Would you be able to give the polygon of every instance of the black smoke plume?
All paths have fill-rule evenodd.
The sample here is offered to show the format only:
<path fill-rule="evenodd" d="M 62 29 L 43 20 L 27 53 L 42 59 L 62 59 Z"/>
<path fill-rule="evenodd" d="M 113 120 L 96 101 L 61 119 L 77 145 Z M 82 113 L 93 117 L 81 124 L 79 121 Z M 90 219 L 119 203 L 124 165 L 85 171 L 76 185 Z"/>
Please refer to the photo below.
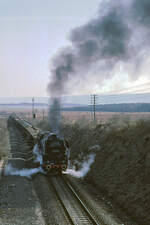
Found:
<path fill-rule="evenodd" d="M 48 88 L 49 92 L 52 97 L 58 97 L 70 91 L 69 83 L 75 80 L 77 84 L 82 83 L 83 90 L 86 81 L 97 78 L 100 86 L 104 79 L 106 79 L 113 75 L 113 70 L 118 65 L 123 64 L 131 78 L 136 79 L 139 75 L 138 71 L 143 61 L 149 54 L 150 41 L 149 37 L 150 29 L 150 0 L 128 0 L 124 1 L 114 0 L 107 0 L 100 4 L 100 6 L 96 18 L 94 18 L 86 24 L 71 31 L 69 38 L 71 45 L 64 48 L 54 57 L 52 61 L 50 81 Z M 78 89 L 78 85 L 73 85 L 72 89 Z"/>
<path fill-rule="evenodd" d="M 52 132 L 57 133 L 59 134 L 60 124 L 61 117 L 60 110 L 60 98 L 55 98 L 57 97 L 53 98 L 52 97 L 52 102 L 50 106 L 49 113 L 49 118 L 51 130 Z"/>

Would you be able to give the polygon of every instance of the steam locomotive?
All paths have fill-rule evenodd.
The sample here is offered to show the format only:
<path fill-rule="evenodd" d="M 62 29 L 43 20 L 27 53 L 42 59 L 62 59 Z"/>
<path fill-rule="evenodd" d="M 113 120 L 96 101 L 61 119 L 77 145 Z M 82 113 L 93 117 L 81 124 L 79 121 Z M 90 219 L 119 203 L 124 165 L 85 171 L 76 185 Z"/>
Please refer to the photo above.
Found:
<path fill-rule="evenodd" d="M 32 144 L 33 149 L 33 153 L 32 162 L 33 167 L 40 166 L 42 167 L 46 174 L 60 174 L 67 169 L 69 160 L 70 152 L 68 141 L 60 137 L 56 134 L 48 131 L 42 131 L 39 129 L 35 127 L 33 127 L 31 123 L 13 114 L 9 117 L 8 122 L 8 126 L 16 126 Z M 23 159 L 27 161 L 29 160 L 27 159 Z"/>
<path fill-rule="evenodd" d="M 37 147 L 35 151 L 34 152 L 39 160 L 42 167 L 45 172 L 49 174 L 60 174 L 67 169 L 68 165 L 69 155 L 70 153 L 68 141 L 64 139 L 59 137 L 58 135 L 54 133 L 50 133 L 49 131 L 40 131 L 37 136 Z M 40 157 L 41 155 L 41 159 Z"/>

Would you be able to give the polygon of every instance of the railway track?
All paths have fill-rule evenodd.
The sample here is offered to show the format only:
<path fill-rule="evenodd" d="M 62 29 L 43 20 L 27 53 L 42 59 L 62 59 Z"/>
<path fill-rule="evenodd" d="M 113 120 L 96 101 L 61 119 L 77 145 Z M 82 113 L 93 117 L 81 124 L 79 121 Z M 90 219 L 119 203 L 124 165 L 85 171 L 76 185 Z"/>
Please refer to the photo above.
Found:
<path fill-rule="evenodd" d="M 54 191 L 56 195 L 70 222 L 70 224 L 75 225 L 84 225 L 82 224 L 89 225 L 98 225 L 103 224 L 96 220 L 96 218 L 91 213 L 89 210 L 78 195 L 67 179 L 66 180 L 63 176 L 61 177 L 55 177 L 47 178 L 49 185 L 52 185 Z"/>
<path fill-rule="evenodd" d="M 32 145 L 32 135 L 28 136 L 26 134 L 23 128 L 22 129 L 18 129 L 14 123 L 10 123 L 12 124 L 9 124 L 9 133 L 11 152 L 11 159 L 8 160 L 8 163 L 11 163 L 12 166 L 16 168 L 20 169 L 28 167 L 30 167 L 30 160 L 31 162 L 33 158 Z"/>

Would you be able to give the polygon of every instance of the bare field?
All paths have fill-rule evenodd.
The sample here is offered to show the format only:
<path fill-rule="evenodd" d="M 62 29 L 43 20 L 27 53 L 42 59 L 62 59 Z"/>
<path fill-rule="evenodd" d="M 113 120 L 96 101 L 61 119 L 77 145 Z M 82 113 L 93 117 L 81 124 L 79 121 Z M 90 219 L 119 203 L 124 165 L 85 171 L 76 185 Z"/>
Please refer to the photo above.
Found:
<path fill-rule="evenodd" d="M 26 107 L 0 107 L 0 118 L 3 117 L 8 117 L 10 114 L 15 113 L 19 116 L 28 118 L 32 118 L 32 108 Z M 36 108 L 35 111 L 37 118 L 42 119 L 44 114 L 45 117 L 46 116 L 48 115 L 48 110 L 44 108 Z"/>
<path fill-rule="evenodd" d="M 150 113 L 127 113 L 109 112 L 96 112 L 96 119 L 98 123 L 105 123 L 113 119 L 114 120 L 120 119 L 121 120 L 126 120 L 133 121 L 141 119 L 150 119 Z M 90 121 L 93 120 L 93 113 L 89 112 L 63 112 L 62 114 L 65 120 L 66 121 L 70 122 L 74 122 L 82 119 L 86 119 Z"/>
<path fill-rule="evenodd" d="M 150 119 L 150 112 L 140 113 L 130 113 L 110 112 L 96 112 L 96 118 L 97 122 L 105 123 L 113 119 L 113 120 L 117 120 L 119 117 L 119 119 L 133 121 L 141 119 Z M 13 107 L 5 107 L 7 108 L 1 107 L 0 110 L 0 118 L 5 117 L 6 117 L 12 113 L 15 113 L 19 115 L 28 119 L 31 119 L 32 117 L 32 109 L 27 107 Z M 93 112 L 85 112 L 77 111 L 79 112 L 71 111 L 69 112 L 62 112 L 62 116 L 65 122 L 68 122 L 73 123 L 80 120 L 87 120 L 92 121 L 93 119 Z M 37 108 L 35 109 L 36 117 L 37 119 L 41 120 L 48 117 L 48 109 L 44 108 Z"/>

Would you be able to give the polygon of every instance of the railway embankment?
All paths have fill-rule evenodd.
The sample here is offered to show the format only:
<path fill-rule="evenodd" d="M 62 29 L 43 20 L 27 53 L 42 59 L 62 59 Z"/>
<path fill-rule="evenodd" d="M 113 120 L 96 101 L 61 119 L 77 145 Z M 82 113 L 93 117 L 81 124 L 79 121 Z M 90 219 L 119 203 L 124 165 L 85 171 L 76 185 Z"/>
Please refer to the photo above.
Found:
<path fill-rule="evenodd" d="M 150 140 L 150 121 L 141 120 L 130 124 L 129 121 L 125 121 L 120 124 L 114 123 L 100 124 L 95 127 L 78 123 L 71 125 L 66 125 L 63 128 L 64 135 L 69 138 L 71 145 L 71 160 L 79 169 L 82 163 L 86 158 L 86 156 L 92 153 L 96 154 L 95 160 L 91 167 L 91 168 L 84 180 L 88 184 L 92 185 L 97 191 L 102 193 L 112 204 L 130 217 L 134 221 L 141 225 L 149 225 L 150 217 Z M 98 149 L 94 150 L 94 146 L 100 146 Z"/>
<path fill-rule="evenodd" d="M 105 136 L 99 137 L 101 148 L 96 157 L 95 162 L 92 167 L 90 172 L 87 177 L 88 181 L 93 180 L 97 187 L 100 187 L 101 191 L 108 196 L 111 201 L 114 202 L 134 220 L 140 224 L 144 225 L 148 225 L 150 220 L 150 156 L 150 122 L 141 121 L 133 126 L 129 126 L 119 129 L 115 129 L 107 131 Z"/>

